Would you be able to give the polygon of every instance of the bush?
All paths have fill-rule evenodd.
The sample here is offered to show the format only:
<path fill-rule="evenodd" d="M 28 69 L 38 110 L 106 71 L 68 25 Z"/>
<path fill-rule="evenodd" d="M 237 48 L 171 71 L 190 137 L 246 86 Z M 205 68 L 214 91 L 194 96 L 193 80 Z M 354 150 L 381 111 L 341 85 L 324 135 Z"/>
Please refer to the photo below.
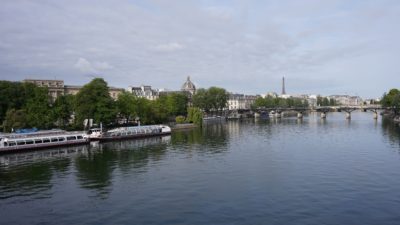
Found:
<path fill-rule="evenodd" d="M 185 123 L 186 120 L 184 116 L 177 116 L 175 119 L 176 123 L 179 124 Z"/>
<path fill-rule="evenodd" d="M 202 126 L 203 117 L 203 113 L 199 108 L 195 107 L 189 107 L 188 109 L 188 113 L 187 122 L 193 123 L 197 125 Z"/>

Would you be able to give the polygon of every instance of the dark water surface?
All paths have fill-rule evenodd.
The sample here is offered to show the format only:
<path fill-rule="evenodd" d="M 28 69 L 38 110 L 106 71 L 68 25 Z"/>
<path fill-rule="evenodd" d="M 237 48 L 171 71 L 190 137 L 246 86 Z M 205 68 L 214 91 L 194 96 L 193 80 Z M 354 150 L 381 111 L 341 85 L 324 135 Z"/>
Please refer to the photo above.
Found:
<path fill-rule="evenodd" d="M 95 146 L 85 146 L 0 156 L 0 224 L 287 224 L 400 224 L 400 128 L 388 121 L 374 121 L 370 113 L 353 112 L 351 121 L 346 121 L 343 113 L 331 113 L 326 120 L 320 120 L 316 114 L 299 121 L 295 118 L 287 118 L 276 121 L 252 121 L 211 123 L 200 129 L 175 133 L 169 137 L 109 143 Z"/>

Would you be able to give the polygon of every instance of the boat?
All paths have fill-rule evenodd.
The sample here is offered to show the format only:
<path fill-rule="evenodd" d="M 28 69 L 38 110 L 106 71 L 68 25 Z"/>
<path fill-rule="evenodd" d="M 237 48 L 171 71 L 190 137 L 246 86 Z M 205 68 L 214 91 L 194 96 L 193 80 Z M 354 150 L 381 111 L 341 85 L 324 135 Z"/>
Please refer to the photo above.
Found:
<path fill-rule="evenodd" d="M 116 140 L 129 139 L 139 138 L 146 137 L 159 136 L 171 134 L 171 127 L 164 125 L 150 125 L 146 126 L 139 126 L 125 127 L 121 127 L 109 130 L 104 132 L 100 130 L 96 129 L 90 129 L 86 136 L 91 141 L 100 141 L 100 142 Z"/>
<path fill-rule="evenodd" d="M 39 131 L 35 132 L 18 134 L 14 133 L 5 133 L 1 134 L 0 139 L 0 153 L 9 152 L 13 152 L 27 150 L 32 150 L 37 149 L 72 145 L 85 144 L 89 143 L 89 139 L 86 137 L 84 132 L 69 132 L 62 130 L 55 130 Z"/>
<path fill-rule="evenodd" d="M 273 110 L 269 112 L 269 116 L 270 118 L 274 118 L 276 116 L 275 111 L 274 112 Z"/>

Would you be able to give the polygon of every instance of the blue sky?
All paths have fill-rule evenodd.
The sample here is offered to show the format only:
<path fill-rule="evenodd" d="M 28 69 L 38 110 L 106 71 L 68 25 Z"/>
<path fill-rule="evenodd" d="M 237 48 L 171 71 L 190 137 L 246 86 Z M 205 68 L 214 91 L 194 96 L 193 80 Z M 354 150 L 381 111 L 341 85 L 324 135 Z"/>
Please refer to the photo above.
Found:
<path fill-rule="evenodd" d="M 285 75 L 287 92 L 293 94 L 356 94 L 365 97 L 379 97 L 390 88 L 399 87 L 400 30 L 397 25 L 400 20 L 400 1 L 371 0 L 355 1 L 344 0 L 248 1 L 170 1 L 165 0 L 131 1 L 91 1 L 3 0 L 0 6 L 0 78 L 6 80 L 22 80 L 27 78 L 50 79 L 63 79 L 68 84 L 80 85 L 88 82 L 94 77 L 103 77 L 111 86 L 124 87 L 145 84 L 158 88 L 178 89 L 189 75 L 198 87 L 220 86 L 232 92 L 251 94 L 261 94 L 272 91 L 280 92 L 281 78 Z"/>

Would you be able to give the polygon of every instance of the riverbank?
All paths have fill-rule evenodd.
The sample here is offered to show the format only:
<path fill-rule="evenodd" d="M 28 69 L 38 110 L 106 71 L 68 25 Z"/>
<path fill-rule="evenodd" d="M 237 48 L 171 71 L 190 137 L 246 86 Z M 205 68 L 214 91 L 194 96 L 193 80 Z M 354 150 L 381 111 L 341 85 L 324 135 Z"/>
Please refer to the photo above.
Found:
<path fill-rule="evenodd" d="M 183 124 L 176 124 L 172 126 L 171 125 L 171 129 L 172 131 L 181 130 L 192 129 L 198 127 L 196 124 L 192 123 L 185 123 Z"/>

